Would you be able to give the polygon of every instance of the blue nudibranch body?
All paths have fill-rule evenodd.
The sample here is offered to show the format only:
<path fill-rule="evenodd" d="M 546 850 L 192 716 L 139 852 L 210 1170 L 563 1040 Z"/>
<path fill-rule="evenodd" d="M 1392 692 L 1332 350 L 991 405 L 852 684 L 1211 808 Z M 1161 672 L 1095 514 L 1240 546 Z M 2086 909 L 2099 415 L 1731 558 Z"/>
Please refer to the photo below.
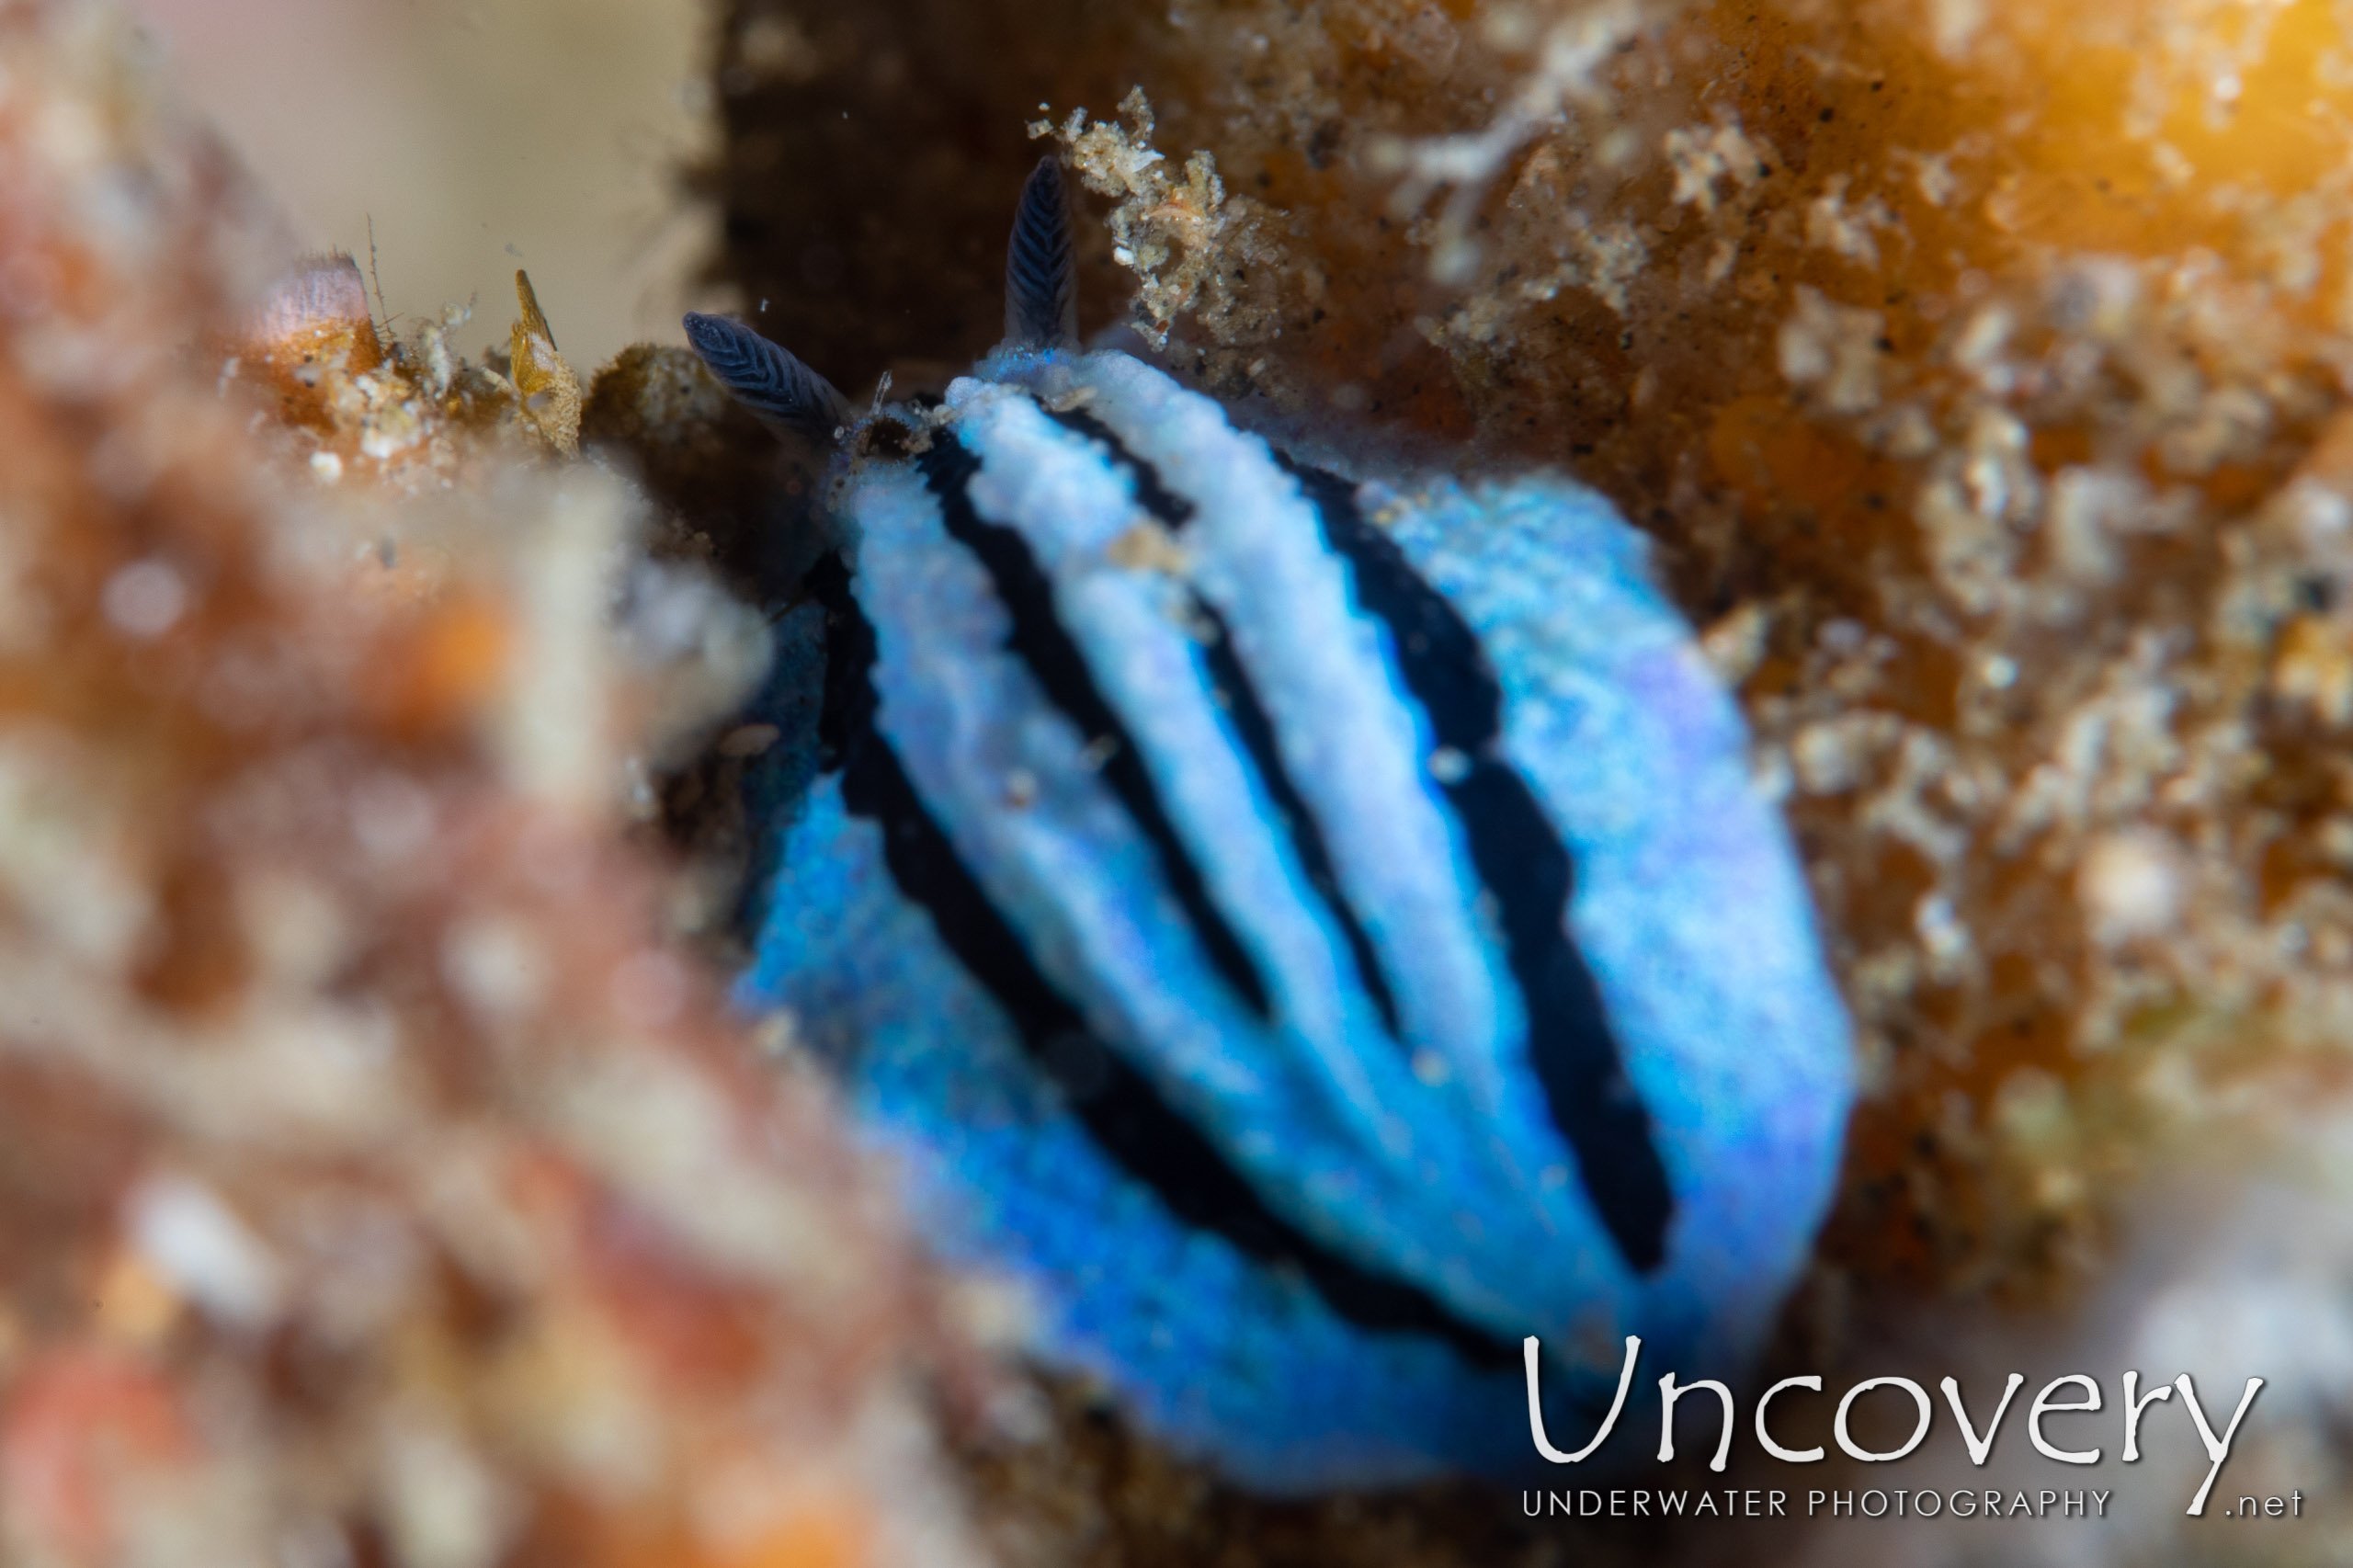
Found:
<path fill-rule="evenodd" d="M 698 349 L 749 405 L 804 430 L 852 426 L 835 475 L 840 549 L 784 622 L 783 729 L 766 787 L 774 848 L 744 1002 L 793 1012 L 803 1040 L 839 1069 L 862 1127 L 904 1159 L 919 1226 L 946 1257 L 1016 1276 L 1037 1302 L 1036 1353 L 1107 1383 L 1149 1430 L 1248 1485 L 1277 1492 L 1532 1464 L 1518 1341 L 1542 1335 L 1564 1408 L 1614 1380 L 1627 1333 L 1686 1376 L 1732 1374 L 1766 1332 L 1829 1199 L 1852 1089 L 1847 1031 L 1786 831 L 1749 782 L 1739 716 L 1646 574 L 1644 542 L 1595 493 L 1554 478 L 1374 486 L 1292 464 L 1202 396 L 1127 354 L 1074 350 L 1060 176 L 1048 162 L 1026 190 L 1009 260 L 1008 341 L 931 408 L 890 407 L 856 423 L 822 378 L 733 322 L 689 318 Z"/>

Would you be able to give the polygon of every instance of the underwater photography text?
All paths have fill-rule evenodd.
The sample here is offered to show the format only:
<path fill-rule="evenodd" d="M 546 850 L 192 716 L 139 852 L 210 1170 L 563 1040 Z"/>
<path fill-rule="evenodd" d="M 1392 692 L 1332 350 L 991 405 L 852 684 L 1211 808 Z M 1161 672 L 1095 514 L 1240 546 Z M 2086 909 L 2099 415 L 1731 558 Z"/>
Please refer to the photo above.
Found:
<path fill-rule="evenodd" d="M 1832 1425 L 1833 1440 L 1848 1460 L 1884 1464 L 1909 1457 L 1927 1440 L 1936 1419 L 1936 1405 L 1921 1381 L 1889 1374 L 1857 1381 L 1838 1398 Z M 2137 1369 L 2120 1375 L 2120 1461 L 2140 1460 L 2142 1423 L 2153 1405 L 2176 1398 L 2193 1426 L 2211 1465 L 2185 1513 L 2200 1517 L 2266 1379 L 2251 1375 L 2219 1432 L 2188 1372 L 2143 1390 Z M 2029 1511 L 2038 1517 L 2052 1507 L 2079 1517 L 2087 1506 L 2103 1517 L 2109 1493 L 1986 1489 L 1981 1500 L 1976 1491 L 1870 1492 L 1885 1510 L 2014 1517 Z M 2046 1460 L 2076 1467 L 2101 1464 L 2106 1447 L 2062 1448 L 2045 1422 L 2056 1415 L 2087 1415 L 2106 1409 L 2101 1382 L 2091 1374 L 2075 1371 L 2049 1380 L 2030 1400 L 2024 1423 L 2029 1444 Z M 1552 1464 L 1580 1464 L 1601 1450 L 1624 1414 L 1643 1346 L 1640 1336 L 1629 1335 L 1613 1400 L 1591 1439 L 1573 1452 L 1557 1448 L 1548 1432 L 1543 1407 L 1540 1339 L 1530 1335 L 1523 1342 L 1529 1432 L 1537 1452 Z M 1687 1396 L 1706 1392 L 1721 1411 L 1710 1471 L 1725 1471 L 1738 1421 L 1736 1398 L 1729 1384 L 1707 1377 L 1685 1382 L 1671 1370 L 1659 1377 L 1660 1463 L 1674 1461 L 1677 1407 Z M 2026 1377 L 2012 1371 L 1979 1426 L 1957 1377 L 1946 1375 L 1938 1383 L 1975 1468 L 1986 1467 Z M 1821 1462 L 1829 1457 L 1825 1446 L 1792 1449 L 1775 1437 L 1776 1400 L 1825 1391 L 1821 1375 L 1784 1376 L 1756 1400 L 1750 1422 L 1756 1443 L 1772 1459 L 1790 1465 Z M 1851 1423 L 1859 1402 L 1875 1391 L 1908 1395 L 1916 1414 L 1908 1435 L 1893 1448 L 1872 1449 L 1858 1440 Z M 1524 1494 L 1523 1512 L 1645 1513 L 1655 1504 L 1663 1517 L 1683 1513 L 1686 1493 L 1637 1490 L 1630 1500 L 1623 1489 L 1612 1492 L 1606 1509 L 1597 1492 L 1579 1493 L 1580 1506 L 1529 1509 Z M 1721 1511 L 1709 1492 L 1699 1492 L 1691 1511 L 1735 1517 L 1779 1517 L 1789 1501 L 1779 1489 L 1728 1489 Z M 1806 1511 L 1854 1512 L 1856 1494 L 1810 1491 Z M 2301 1493 L 2266 1500 L 2263 1511 L 2274 1517 L 2291 1509 L 2301 1517 Z M 1580 1505 L 1585 1496 L 1597 1500 L 1589 1511 Z"/>

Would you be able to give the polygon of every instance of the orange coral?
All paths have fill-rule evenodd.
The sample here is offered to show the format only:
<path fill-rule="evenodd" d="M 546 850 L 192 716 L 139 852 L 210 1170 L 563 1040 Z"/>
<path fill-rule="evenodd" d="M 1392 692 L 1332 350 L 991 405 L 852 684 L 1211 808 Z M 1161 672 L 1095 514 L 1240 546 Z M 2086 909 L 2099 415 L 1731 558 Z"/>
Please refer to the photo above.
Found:
<path fill-rule="evenodd" d="M 609 578 L 632 502 L 588 471 L 555 481 L 413 413 L 480 485 L 427 509 L 391 484 L 329 494 L 280 468 L 184 346 L 238 319 L 264 244 L 241 228 L 229 176 L 82 7 L 17 6 L 0 18 L 0 278 L 17 279 L 0 311 L 0 1556 L 11 1562 L 358 1561 L 453 1568 L 512 1562 L 821 1566 L 963 1560 L 961 1528 L 907 1384 L 920 1368 L 964 1376 L 931 1276 L 902 1241 L 886 1186 L 848 1150 L 818 1088 L 755 1059 L 707 973 L 664 945 L 664 870 L 622 841 L 624 767 L 648 679 L 608 626 Z M 331 406 L 338 389 L 394 373 L 341 266 L 298 284 L 247 336 L 322 372 L 271 383 L 317 451 L 365 451 L 374 423 Z"/>
<path fill-rule="evenodd" d="M 331 424 L 322 383 L 329 376 L 366 373 L 377 369 L 384 359 L 359 270 L 352 256 L 337 254 L 301 263 L 273 290 L 266 305 L 238 335 L 239 343 L 278 400 L 278 415 L 282 422 L 328 428 Z"/>

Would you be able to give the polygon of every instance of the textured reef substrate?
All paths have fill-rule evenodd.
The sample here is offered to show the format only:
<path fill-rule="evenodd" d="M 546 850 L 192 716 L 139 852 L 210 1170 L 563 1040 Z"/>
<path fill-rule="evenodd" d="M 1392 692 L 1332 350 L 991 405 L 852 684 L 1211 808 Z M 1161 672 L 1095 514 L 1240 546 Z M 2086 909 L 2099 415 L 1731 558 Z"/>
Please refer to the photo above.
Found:
<path fill-rule="evenodd" d="M 2072 10 L 1973 4 L 1508 5 L 1179 0 L 1149 7 L 738 1 L 725 9 L 717 76 L 727 148 L 706 183 L 723 210 L 723 261 L 764 329 L 847 385 L 935 379 L 993 340 L 1003 211 L 1041 146 L 1061 145 L 1097 196 L 1082 224 L 1085 329 L 1121 326 L 1259 426 L 1377 471 L 1396 453 L 1460 469 L 1555 464 L 1600 487 L 1656 540 L 1661 567 L 1756 729 L 1758 775 L 1787 800 L 1860 1031 L 1867 1084 L 1837 1213 L 1789 1325 L 1788 1354 L 1812 1364 L 1926 1330 L 2029 1346 L 2095 1325 L 2121 1357 L 2148 1325 L 2115 1282 L 2206 1267 L 2237 1244 L 2153 1240 L 2149 1176 L 2191 1160 L 2226 1192 L 2259 1178 L 2325 1195 L 2339 1189 L 2326 1153 L 2353 1034 L 2353 788 L 2341 759 L 2353 714 L 2353 36 L 2326 4 L 2131 0 Z M 2338 1243 L 2261 1227 L 2310 1276 Z M 2312 1304 L 2302 1286 L 2255 1268 L 2254 1298 Z"/>
<path fill-rule="evenodd" d="M 1882 1282 L 2033 1300 L 2097 1253 L 2099 1191 L 2181 1130 L 2333 1080 L 2353 1012 L 2353 933 L 2342 881 L 2353 838 L 2336 754 L 2353 713 L 2344 376 L 2353 372 L 2353 177 L 2344 174 L 2345 39 L 2325 6 L 2122 3 L 2068 17 L 1967 6 L 1530 6 L 1197 4 L 1006 10 L 910 2 L 843 16 L 764 2 L 728 12 L 722 53 L 724 273 L 762 301 L 761 326 L 842 381 L 953 365 L 993 340 L 1006 196 L 1043 145 L 1063 144 L 1101 199 L 1085 222 L 1086 328 L 1126 323 L 1258 425 L 1380 465 L 1376 444 L 1464 468 L 1557 464 L 1603 489 L 1657 540 L 1661 565 L 1756 725 L 1760 775 L 1788 798 L 1863 1032 L 1871 1085 L 1830 1266 Z"/>
<path fill-rule="evenodd" d="M 1086 175 L 1085 326 L 1119 324 L 1255 424 L 1348 461 L 1564 467 L 1642 525 L 1756 731 L 1758 774 L 1787 801 L 1863 1039 L 1868 1082 L 1838 1211 L 1784 1338 L 1807 1371 L 1886 1361 L 1981 1380 L 2021 1358 L 2173 1369 L 2192 1346 L 2278 1380 L 2234 1483 L 2311 1494 L 2304 1534 L 2180 1536 L 2171 1474 L 2097 1551 L 2143 1561 L 2314 1559 L 2345 1506 L 2344 1068 L 2353 1034 L 2353 796 L 2341 760 L 2353 718 L 2353 40 L 2327 5 L 2131 0 L 2071 15 L 1947 0 L 1854 6 L 891 3 L 733 5 L 717 31 L 726 276 L 764 328 L 848 387 L 936 382 L 995 337 L 1004 212 L 1049 138 Z M 808 485 L 676 348 L 634 348 L 596 378 L 574 375 L 527 299 L 501 352 L 466 360 L 456 319 L 381 330 L 343 268 L 269 294 L 290 256 L 256 196 L 169 104 L 104 12 L 56 3 L 0 17 L 0 1561 L 697 1563 L 1650 1561 L 1724 1555 L 1873 1560 L 1868 1533 L 1565 1536 L 1525 1529 L 1487 1493 L 1255 1504 L 1156 1452 L 1077 1389 L 1026 1390 L 987 1361 L 1004 1304 L 923 1263 L 819 1087 L 772 1068 L 721 1010 L 712 965 L 742 866 L 731 772 L 764 738 L 727 719 L 765 657 L 760 603 L 789 593 Z M 1956 1562 L 1986 1541 L 1917 1528 L 1906 1550 Z M 2006 1553 L 2076 1550 L 2053 1534 L 2004 1538 Z"/>
<path fill-rule="evenodd" d="M 483 1568 L 492 1564 L 968 1563 L 976 1552 L 930 1427 L 934 1411 L 988 1398 L 958 1294 L 903 1239 L 887 1179 L 851 1150 L 821 1088 L 767 1062 L 676 936 L 711 899 L 644 842 L 664 764 L 699 750 L 765 665 L 767 631 L 660 504 L 664 449 L 724 439 L 726 408 L 683 350 L 637 357 L 585 391 L 560 359 L 526 288 L 507 352 L 469 365 L 442 321 L 382 339 L 347 258 L 295 267 L 256 194 L 144 72 L 129 27 L 101 7 L 28 4 L 0 17 L 0 1562 L 51 1567 L 202 1561 Z M 642 485 L 574 456 L 582 422 L 619 446 L 643 437 Z M 719 462 L 697 513 L 723 519 L 731 493 Z"/>

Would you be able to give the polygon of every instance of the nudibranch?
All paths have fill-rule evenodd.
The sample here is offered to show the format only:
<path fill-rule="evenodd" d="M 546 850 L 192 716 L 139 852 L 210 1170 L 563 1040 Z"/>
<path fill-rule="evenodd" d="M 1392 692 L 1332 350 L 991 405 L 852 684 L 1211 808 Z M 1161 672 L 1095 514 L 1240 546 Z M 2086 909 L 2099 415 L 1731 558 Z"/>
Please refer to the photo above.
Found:
<path fill-rule="evenodd" d="M 1647 574 L 1644 541 L 1595 493 L 1560 478 L 1357 480 L 1294 461 L 1160 369 L 1123 352 L 1078 350 L 1063 175 L 1049 158 L 1024 188 L 1008 253 L 1006 342 L 936 401 L 855 412 L 823 377 L 736 321 L 689 314 L 686 330 L 708 367 L 755 413 L 836 447 L 827 509 L 837 541 L 780 626 L 784 665 L 765 717 L 783 733 L 757 788 L 769 841 L 744 1003 L 790 1012 L 873 1142 L 902 1157 L 916 1223 L 944 1257 L 1013 1277 L 1034 1303 L 1034 1354 L 1106 1386 L 1148 1431 L 1251 1488 L 1279 1493 L 1532 1465 L 1523 1336 L 1540 1336 L 1561 1436 L 1594 1428 L 1573 1412 L 1617 1382 L 1625 1335 L 1684 1376 L 1736 1374 L 1803 1266 L 1832 1189 L 1853 1086 L 1848 1031 L 1787 831 L 1750 780 L 1740 716 Z"/>

